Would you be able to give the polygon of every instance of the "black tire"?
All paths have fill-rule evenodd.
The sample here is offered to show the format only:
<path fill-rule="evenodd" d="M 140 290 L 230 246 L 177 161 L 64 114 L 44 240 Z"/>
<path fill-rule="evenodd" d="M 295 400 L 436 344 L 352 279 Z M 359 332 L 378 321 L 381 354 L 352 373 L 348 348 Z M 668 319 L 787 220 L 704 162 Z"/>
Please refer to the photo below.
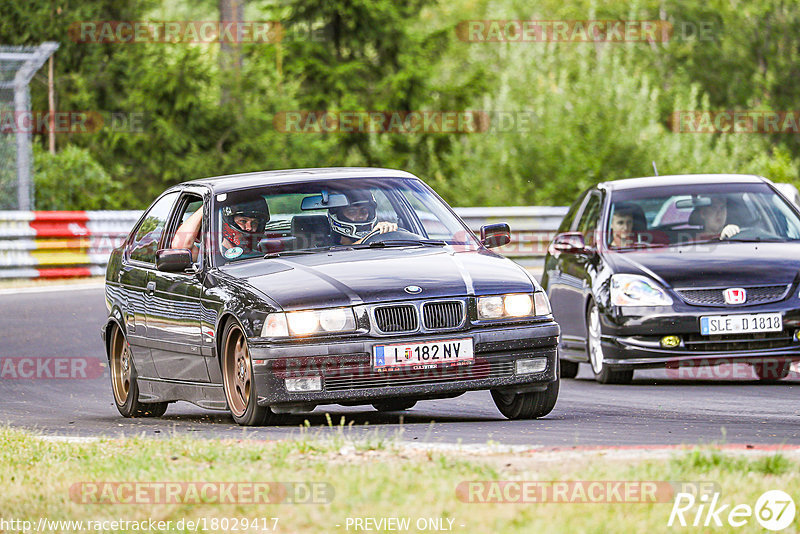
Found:
<path fill-rule="evenodd" d="M 560 364 L 560 377 L 563 378 L 572 379 L 576 377 L 578 373 L 579 369 L 579 363 L 563 359 L 560 359 L 559 366 Z"/>
<path fill-rule="evenodd" d="M 168 406 L 167 402 L 155 403 L 143 403 L 139 401 L 139 394 L 137 378 L 138 377 L 128 343 L 122 330 L 115 325 L 112 330 L 109 351 L 109 363 L 112 391 L 115 405 L 122 416 L 130 418 L 137 417 L 161 417 L 166 411 Z"/>
<path fill-rule="evenodd" d="M 495 404 L 502 415 L 509 419 L 534 419 L 546 416 L 552 411 L 556 403 L 558 396 L 560 380 L 548 384 L 546 390 L 521 393 L 506 393 L 500 390 L 491 390 L 491 394 Z"/>
<path fill-rule="evenodd" d="M 586 322 L 587 326 L 586 348 L 592 370 L 596 381 L 603 384 L 628 384 L 632 381 L 634 370 L 630 369 L 624 370 L 615 370 L 604 364 L 604 358 L 600 334 L 600 326 L 599 311 L 595 303 L 591 302 L 588 309 Z"/>
<path fill-rule="evenodd" d="M 278 424 L 284 422 L 286 418 L 285 414 L 276 414 L 268 406 L 258 406 L 257 401 L 257 394 L 252 371 L 252 364 L 247 345 L 247 340 L 243 330 L 235 320 L 229 320 L 223 332 L 223 340 L 220 361 L 224 392 L 229 409 L 235 422 L 242 426 L 254 426 Z"/>
<path fill-rule="evenodd" d="M 765 362 L 751 364 L 752 367 L 759 380 L 764 381 L 776 381 L 785 378 L 789 375 L 791 363 L 790 361 L 769 361 Z"/>
<path fill-rule="evenodd" d="M 415 400 L 393 399 L 394 400 L 389 400 L 372 403 L 372 405 L 378 412 L 385 412 L 404 411 L 410 409 L 416 405 L 417 401 Z"/>

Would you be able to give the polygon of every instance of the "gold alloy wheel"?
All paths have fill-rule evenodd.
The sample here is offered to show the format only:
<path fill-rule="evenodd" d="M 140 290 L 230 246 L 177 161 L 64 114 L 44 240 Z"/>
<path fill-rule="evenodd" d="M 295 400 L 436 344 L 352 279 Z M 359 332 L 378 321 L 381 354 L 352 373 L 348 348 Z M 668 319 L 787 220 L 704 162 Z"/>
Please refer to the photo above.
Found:
<path fill-rule="evenodd" d="M 113 391 L 117 404 L 121 406 L 127 402 L 131 385 L 131 376 L 132 360 L 130 348 L 124 336 L 119 328 L 115 328 L 114 338 L 112 344 L 112 350 L 111 367 Z"/>
<path fill-rule="evenodd" d="M 233 414 L 238 417 L 242 417 L 246 411 L 249 404 L 252 387 L 252 376 L 250 359 L 244 335 L 237 325 L 230 329 L 225 343 L 223 368 L 226 399 Z"/>

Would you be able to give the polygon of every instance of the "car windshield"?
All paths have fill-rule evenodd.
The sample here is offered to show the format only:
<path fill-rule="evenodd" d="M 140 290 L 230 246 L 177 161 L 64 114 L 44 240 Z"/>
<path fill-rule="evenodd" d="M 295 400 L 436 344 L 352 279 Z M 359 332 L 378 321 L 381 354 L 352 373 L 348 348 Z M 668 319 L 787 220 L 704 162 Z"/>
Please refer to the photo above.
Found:
<path fill-rule="evenodd" d="M 613 192 L 606 230 L 606 243 L 610 248 L 621 250 L 679 245 L 702 242 L 771 241 L 783 242 L 800 239 L 800 219 L 794 209 L 765 183 L 730 183 L 671 186 L 659 186 Z"/>
<path fill-rule="evenodd" d="M 364 248 L 415 247 L 457 245 L 478 248 L 479 244 L 474 236 L 436 195 L 419 180 L 404 178 L 363 179 L 359 178 L 300 182 L 225 193 L 216 196 L 216 221 L 218 254 L 223 262 L 259 257 L 275 257 Z"/>

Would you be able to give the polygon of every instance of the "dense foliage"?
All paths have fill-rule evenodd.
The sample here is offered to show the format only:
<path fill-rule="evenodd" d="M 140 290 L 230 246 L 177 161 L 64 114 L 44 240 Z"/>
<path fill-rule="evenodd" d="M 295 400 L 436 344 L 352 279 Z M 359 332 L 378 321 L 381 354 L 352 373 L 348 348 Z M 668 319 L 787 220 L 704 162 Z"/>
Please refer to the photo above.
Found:
<path fill-rule="evenodd" d="M 57 109 L 128 113 L 145 119 L 140 130 L 106 124 L 98 133 L 57 135 L 58 157 L 36 150 L 37 208 L 133 208 L 145 206 L 156 193 L 172 183 L 202 176 L 276 168 L 357 165 L 403 168 L 422 176 L 454 205 L 564 205 L 581 189 L 599 181 L 652 174 L 653 160 L 661 173 L 702 172 L 748 172 L 798 184 L 799 135 L 673 133 L 670 121 L 673 110 L 791 110 L 799 99 L 800 4 L 776 0 L 643 0 L 627 6 L 612 0 L 530 1 L 518 0 L 408 0 L 294 0 L 290 2 L 248 0 L 245 11 L 246 20 L 281 20 L 285 30 L 281 43 L 247 43 L 240 46 L 241 68 L 221 69 L 218 43 L 80 43 L 70 38 L 69 25 L 78 21 L 139 20 L 216 20 L 218 0 L 13 0 L 0 3 L 0 44 L 33 44 L 50 39 L 62 43 L 56 55 Z M 485 19 L 582 20 L 665 20 L 675 29 L 668 42 L 599 43 L 553 42 L 471 43 L 460 39 L 456 30 L 460 21 Z M 286 133 L 276 126 L 275 116 L 296 110 L 439 111 L 479 110 L 492 119 L 487 131 L 475 133 Z M 33 109 L 47 110 L 46 84 L 33 83 Z M 36 141 L 44 147 L 46 138 L 37 134 Z"/>

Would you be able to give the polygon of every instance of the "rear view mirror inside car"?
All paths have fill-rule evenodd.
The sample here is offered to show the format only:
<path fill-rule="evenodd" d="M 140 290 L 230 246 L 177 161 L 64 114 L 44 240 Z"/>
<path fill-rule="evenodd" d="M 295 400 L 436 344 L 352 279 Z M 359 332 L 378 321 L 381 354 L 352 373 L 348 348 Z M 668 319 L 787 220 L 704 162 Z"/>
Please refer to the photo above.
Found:
<path fill-rule="evenodd" d="M 310 210 L 315 210 L 342 207 L 350 204 L 346 195 L 338 193 L 332 194 L 326 194 L 313 195 L 303 198 L 301 205 L 301 210 L 305 211 Z"/>

